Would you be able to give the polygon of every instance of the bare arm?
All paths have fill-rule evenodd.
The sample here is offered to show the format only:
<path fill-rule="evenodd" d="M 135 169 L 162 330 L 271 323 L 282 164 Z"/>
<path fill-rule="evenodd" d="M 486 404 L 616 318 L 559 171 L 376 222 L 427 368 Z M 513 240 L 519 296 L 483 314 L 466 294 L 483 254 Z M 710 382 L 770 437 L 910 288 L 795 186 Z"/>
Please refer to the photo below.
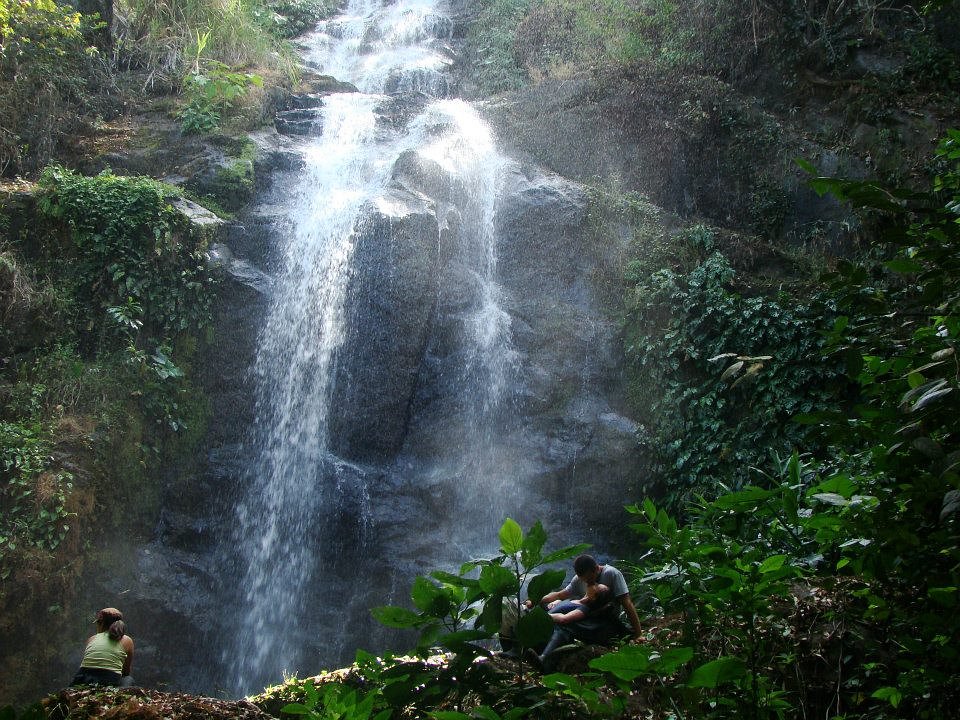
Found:
<path fill-rule="evenodd" d="M 564 589 L 546 594 L 541 599 L 539 605 L 548 605 L 555 602 L 568 599 L 570 594 L 565 587 Z M 528 599 L 524 603 L 528 608 L 532 608 L 533 606 L 532 602 Z"/>
<path fill-rule="evenodd" d="M 566 624 L 578 621 L 586 617 L 586 612 L 582 609 L 578 608 L 565 613 L 550 613 L 550 618 L 557 624 Z"/>
<path fill-rule="evenodd" d="M 134 642 L 130 636 L 125 635 L 121 638 L 120 643 L 126 652 L 126 656 L 123 665 L 122 676 L 128 676 L 131 674 L 134 651 Z"/>
<path fill-rule="evenodd" d="M 642 630 L 638 614 L 629 593 L 623 595 L 619 598 L 622 608 L 626 613 L 632 627 L 634 639 L 641 639 Z"/>

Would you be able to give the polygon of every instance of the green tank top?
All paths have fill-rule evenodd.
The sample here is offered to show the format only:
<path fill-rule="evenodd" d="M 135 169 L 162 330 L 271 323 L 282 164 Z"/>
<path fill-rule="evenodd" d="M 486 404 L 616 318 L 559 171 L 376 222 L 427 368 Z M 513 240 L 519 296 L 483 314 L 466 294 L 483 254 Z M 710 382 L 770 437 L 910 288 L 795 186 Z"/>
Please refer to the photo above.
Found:
<path fill-rule="evenodd" d="M 100 632 L 93 637 L 85 649 L 81 667 L 101 669 L 107 670 L 122 674 L 123 666 L 127 653 L 119 641 L 110 639 L 107 632 Z"/>

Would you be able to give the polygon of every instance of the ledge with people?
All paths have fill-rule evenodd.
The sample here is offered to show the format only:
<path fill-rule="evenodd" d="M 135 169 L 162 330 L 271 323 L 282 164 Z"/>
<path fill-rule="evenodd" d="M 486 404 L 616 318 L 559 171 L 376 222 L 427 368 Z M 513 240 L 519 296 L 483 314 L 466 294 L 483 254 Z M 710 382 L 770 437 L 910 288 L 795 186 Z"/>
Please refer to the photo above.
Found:
<path fill-rule="evenodd" d="M 560 649 L 579 641 L 584 644 L 609 646 L 629 637 L 641 639 L 642 630 L 638 614 L 630 596 L 626 581 L 621 571 L 612 565 L 599 563 L 593 556 L 584 554 L 575 558 L 573 565 L 575 576 L 563 589 L 544 595 L 539 604 L 546 609 L 554 623 L 553 635 L 539 652 L 529 647 L 526 652 L 528 659 L 546 672 L 554 672 Z M 500 636 L 501 645 L 508 655 L 514 653 L 513 631 L 518 618 L 517 607 L 512 609 L 505 605 Z M 532 609 L 533 603 L 528 599 L 520 611 Z M 629 629 L 621 619 L 621 610 L 630 624 Z"/>

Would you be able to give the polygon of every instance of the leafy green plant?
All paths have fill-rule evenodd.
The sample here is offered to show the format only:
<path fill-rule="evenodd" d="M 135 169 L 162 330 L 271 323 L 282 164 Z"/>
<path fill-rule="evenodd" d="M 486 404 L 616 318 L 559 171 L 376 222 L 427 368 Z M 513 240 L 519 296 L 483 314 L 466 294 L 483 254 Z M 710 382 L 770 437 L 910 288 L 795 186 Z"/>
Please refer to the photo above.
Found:
<path fill-rule="evenodd" d="M 841 360 L 857 391 L 846 404 L 799 419 L 817 428 L 838 451 L 818 466 L 827 481 L 818 495 L 840 522 L 848 539 L 831 547 L 836 565 L 871 581 L 862 593 L 865 619 L 884 626 L 891 662 L 872 668 L 873 696 L 903 716 L 940 717 L 956 700 L 956 653 L 943 639 L 956 631 L 955 614 L 943 612 L 956 606 L 960 581 L 960 532 L 957 525 L 960 506 L 960 443 L 956 430 L 960 401 L 956 340 L 960 331 L 960 259 L 960 131 L 950 130 L 935 152 L 938 171 L 929 191 L 907 190 L 874 182 L 815 177 L 810 182 L 819 192 L 829 192 L 868 213 L 879 234 L 873 263 L 842 263 L 830 279 L 841 315 L 827 334 L 826 353 Z"/>
<path fill-rule="evenodd" d="M 185 77 L 196 71 L 196 58 L 199 38 L 207 37 L 203 42 L 207 60 L 232 68 L 256 67 L 281 81 L 295 79 L 297 72 L 293 50 L 277 36 L 284 23 L 261 2 L 239 2 L 213 3 L 202 0 L 124 0 L 115 10 L 124 21 L 116 24 L 115 47 L 120 62 L 123 67 L 145 68 L 148 72 L 148 84 L 156 83 L 173 88 L 182 86 Z M 281 13 L 286 11 L 282 8 L 274 8 Z"/>
<path fill-rule="evenodd" d="M 790 417 L 823 407 L 839 374 L 839 367 L 819 361 L 822 340 L 815 327 L 816 319 L 829 312 L 829 304 L 805 304 L 787 297 L 746 296 L 736 291 L 736 273 L 718 247 L 712 229 L 694 225 L 673 238 L 681 260 L 673 266 L 653 267 L 649 260 L 637 261 L 628 267 L 627 353 L 631 361 L 632 402 L 645 426 L 640 438 L 657 462 L 655 470 L 663 476 L 667 502 L 679 508 L 691 493 L 710 492 L 722 482 L 734 488 L 749 483 L 750 468 L 766 465 L 771 449 L 787 453 L 805 438 L 804 428 L 790 424 Z M 716 365 L 723 360 L 726 371 L 717 378 Z"/>
<path fill-rule="evenodd" d="M 780 653 L 780 648 L 769 640 L 778 621 L 771 605 L 790 595 L 790 582 L 808 572 L 796 559 L 806 551 L 798 510 L 798 460 L 795 455 L 787 464 L 793 481 L 767 489 L 753 486 L 722 494 L 713 501 L 701 500 L 697 507 L 688 511 L 689 522 L 683 527 L 650 501 L 627 509 L 642 521 L 631 525 L 651 552 L 645 565 L 639 568 L 639 587 L 647 591 L 664 613 L 679 612 L 689 618 L 683 647 L 695 650 L 701 661 L 687 681 L 687 687 L 709 689 L 730 685 L 714 701 L 748 717 L 782 716 L 790 707 L 783 692 L 770 683 L 767 669 Z M 724 654 L 706 662 L 702 661 L 718 650 Z"/>
<path fill-rule="evenodd" d="M 321 20 L 333 14 L 339 5 L 335 0 L 269 0 L 261 7 L 255 6 L 251 9 L 254 16 L 267 31 L 280 38 L 291 38 L 310 30 Z"/>
<path fill-rule="evenodd" d="M 52 158 L 66 136 L 78 130 L 89 105 L 96 105 L 95 79 L 106 74 L 99 65 L 96 49 L 87 47 L 83 37 L 87 27 L 83 17 L 71 5 L 50 0 L 3 0 L 0 5 L 0 96 L 4 98 L 0 106 L 0 175 L 34 171 Z"/>
<path fill-rule="evenodd" d="M 205 265 L 206 238 L 191 234 L 185 220 L 170 204 L 178 195 L 175 189 L 148 178 L 115 176 L 109 170 L 94 177 L 85 177 L 53 165 L 41 175 L 39 206 L 46 218 L 61 224 L 68 238 L 68 258 L 50 259 L 58 263 L 56 269 L 72 280 L 78 305 L 89 313 L 77 323 L 88 329 L 99 328 L 105 339 L 116 332 L 125 341 L 133 330 L 142 340 L 203 326 L 209 318 L 211 280 Z"/>
<path fill-rule="evenodd" d="M 178 191 L 150 179 L 120 177 L 108 172 L 88 178 L 59 167 L 45 169 L 40 182 L 43 192 L 38 201 L 42 213 L 63 235 L 63 252 L 47 260 L 52 271 L 69 289 L 77 315 L 71 323 L 82 356 L 122 354 L 132 377 L 136 377 L 146 410 L 160 423 L 178 432 L 185 424 L 179 401 L 185 374 L 175 359 L 173 350 L 177 336 L 203 328 L 209 320 L 214 284 L 205 263 L 206 236 L 192 231 L 183 215 L 172 207 Z"/>
<path fill-rule="evenodd" d="M 55 550 L 66 535 L 69 526 L 65 521 L 70 515 L 66 505 L 72 486 L 72 476 L 69 472 L 52 470 L 50 432 L 40 419 L 41 403 L 45 388 L 39 385 L 33 387 L 28 411 L 23 419 L 15 421 L 0 421 L 0 578 L 6 579 L 12 572 L 11 557 L 20 549 Z"/>
<path fill-rule="evenodd" d="M 282 714 L 304 717 L 313 720 L 371 720 L 385 720 L 391 716 L 391 709 L 384 709 L 374 715 L 373 711 L 375 694 L 363 695 L 338 683 L 326 683 L 318 687 L 309 680 L 303 687 L 305 696 L 304 701 L 299 703 L 289 703 L 280 710 Z"/>
<path fill-rule="evenodd" d="M 179 115 L 184 133 L 206 133 L 218 129 L 224 113 L 232 107 L 236 101 L 244 96 L 252 86 L 263 86 L 263 80 L 259 75 L 234 71 L 222 61 L 202 57 L 210 38 L 210 30 L 203 34 L 197 31 L 193 64 L 192 69 L 183 80 L 183 87 L 187 104 Z"/>
<path fill-rule="evenodd" d="M 525 83 L 525 75 L 518 63 L 514 42 L 516 27 L 527 11 L 530 0 L 485 0 L 479 4 L 478 20 L 471 25 L 466 50 L 474 68 L 472 75 L 478 85 L 479 95 L 489 95 L 519 88 Z"/>
<path fill-rule="evenodd" d="M 534 571 L 547 565 L 571 558 L 584 550 L 586 545 L 572 546 L 543 555 L 543 550 L 547 537 L 539 521 L 525 534 L 516 522 L 508 518 L 499 530 L 501 556 L 464 563 L 458 574 L 441 571 L 433 571 L 429 577 L 419 576 L 415 580 L 410 594 L 417 612 L 394 606 L 373 608 L 373 616 L 382 623 L 395 628 L 416 628 L 419 632 L 418 651 L 423 654 L 440 645 L 469 660 L 487 652 L 474 642 L 489 638 L 501 628 L 503 601 L 521 606 L 521 590 L 526 583 L 528 596 L 535 609 L 520 616 L 515 629 L 515 638 L 521 649 L 545 643 L 552 632 L 553 624 L 543 609 L 536 606 L 540 598 L 560 585 L 564 577 L 563 570 L 546 570 L 534 575 Z"/>
<path fill-rule="evenodd" d="M 571 558 L 584 550 L 586 545 L 572 546 L 544 554 L 547 537 L 540 522 L 535 523 L 526 534 L 514 520 L 508 518 L 499 529 L 500 556 L 466 562 L 456 574 L 444 571 L 437 571 L 415 578 L 410 596 L 417 611 L 395 606 L 376 607 L 371 612 L 378 621 L 390 627 L 419 630 L 418 655 L 427 656 L 437 645 L 452 652 L 454 657 L 430 682 L 427 692 L 438 699 L 451 694 L 459 698 L 470 692 L 486 695 L 490 684 L 486 668 L 476 669 L 473 660 L 490 653 L 478 642 L 490 639 L 501 629 L 504 602 L 521 608 L 521 591 L 525 585 L 534 609 L 519 616 L 511 638 L 518 647 L 517 676 L 522 674 L 524 648 L 538 647 L 550 639 L 554 624 L 545 611 L 536 605 L 541 597 L 559 586 L 565 575 L 564 571 L 548 569 L 534 573 L 545 566 Z M 530 698 L 522 687 L 514 704 L 524 707 L 535 700 L 536 692 Z M 397 685 L 393 690 L 402 690 L 406 685 Z"/>

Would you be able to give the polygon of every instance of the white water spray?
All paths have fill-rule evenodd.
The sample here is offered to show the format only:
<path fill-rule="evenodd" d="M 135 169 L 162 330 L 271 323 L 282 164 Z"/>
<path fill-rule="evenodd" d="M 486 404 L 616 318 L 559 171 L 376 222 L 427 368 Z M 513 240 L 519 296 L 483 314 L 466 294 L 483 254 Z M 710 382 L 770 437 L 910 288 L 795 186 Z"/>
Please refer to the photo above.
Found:
<path fill-rule="evenodd" d="M 496 151 L 490 132 L 471 106 L 459 100 L 435 100 L 399 134 L 378 128 L 377 108 L 388 99 L 384 92 L 424 93 L 443 98 L 448 85 L 444 72 L 451 61 L 442 44 L 450 24 L 429 0 L 400 0 L 387 4 L 366 0 L 353 0 L 342 15 L 322 24 L 309 38 L 306 59 L 324 72 L 355 84 L 362 92 L 329 95 L 322 103 L 322 136 L 304 142 L 301 148 L 305 163 L 295 196 L 285 202 L 283 213 L 290 227 L 274 298 L 261 333 L 255 367 L 256 415 L 250 441 L 255 457 L 249 471 L 249 489 L 237 512 L 235 540 L 241 566 L 238 571 L 239 635 L 225 650 L 223 661 L 233 668 L 229 682 L 235 691 L 249 692 L 287 672 L 315 672 L 326 659 L 302 655 L 301 619 L 314 612 L 339 612 L 346 599 L 324 597 L 324 522 L 338 502 L 341 482 L 332 468 L 339 461 L 330 454 L 331 396 L 338 357 L 348 334 L 346 301 L 352 277 L 358 219 L 372 206 L 389 215 L 383 199 L 397 156 L 412 149 L 444 169 L 462 188 L 459 211 L 468 230 L 461 250 L 469 259 L 477 299 L 463 318 L 464 392 L 476 397 L 468 409 L 475 436 L 491 431 L 481 420 L 506 399 L 517 360 L 510 341 L 510 323 L 497 282 L 495 214 L 506 161 Z"/>

